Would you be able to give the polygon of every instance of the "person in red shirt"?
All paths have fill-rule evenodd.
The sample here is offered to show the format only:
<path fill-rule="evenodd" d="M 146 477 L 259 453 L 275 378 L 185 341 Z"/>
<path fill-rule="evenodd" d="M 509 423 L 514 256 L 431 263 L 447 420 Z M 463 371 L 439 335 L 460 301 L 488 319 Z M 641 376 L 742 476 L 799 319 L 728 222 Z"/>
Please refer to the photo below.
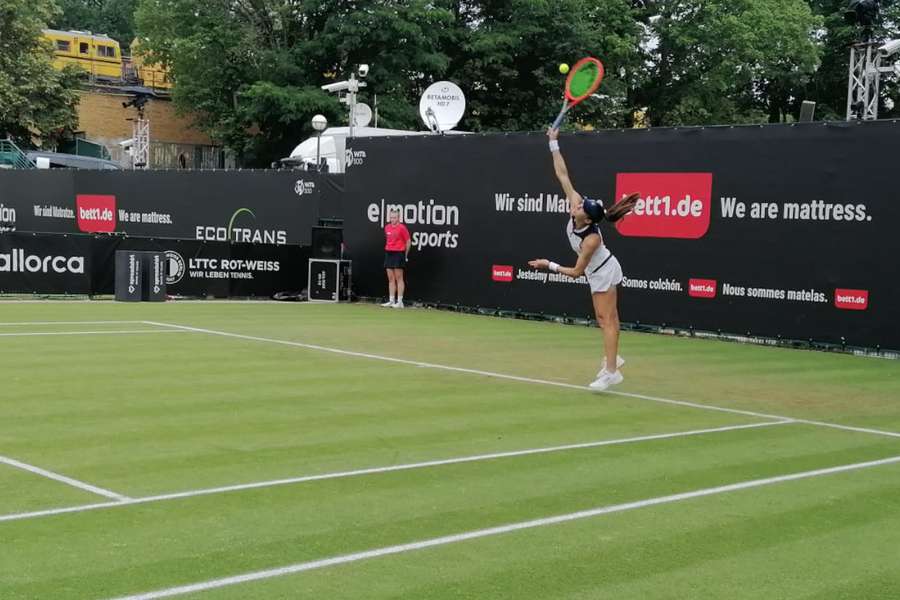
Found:
<path fill-rule="evenodd" d="M 395 308 L 404 308 L 403 297 L 405 289 L 404 270 L 411 244 L 411 237 L 405 225 L 399 222 L 399 213 L 393 209 L 389 214 L 389 223 L 384 227 L 386 239 L 384 266 L 387 274 L 389 294 L 388 300 L 381 306 Z"/>

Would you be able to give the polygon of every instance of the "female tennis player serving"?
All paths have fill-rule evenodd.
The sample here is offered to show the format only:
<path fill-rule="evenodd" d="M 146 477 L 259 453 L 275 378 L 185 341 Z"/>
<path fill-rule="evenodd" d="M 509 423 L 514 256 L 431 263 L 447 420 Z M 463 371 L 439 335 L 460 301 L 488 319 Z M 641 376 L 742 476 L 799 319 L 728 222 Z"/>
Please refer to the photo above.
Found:
<path fill-rule="evenodd" d="M 594 310 L 598 324 L 603 330 L 605 356 L 595 381 L 588 386 L 595 391 L 601 391 L 624 380 L 619 369 L 625 360 L 618 356 L 619 322 L 617 307 L 617 285 L 624 279 L 620 264 L 603 242 L 598 225 L 603 220 L 615 222 L 621 219 L 631 211 L 639 198 L 639 194 L 630 194 L 606 211 L 601 201 L 584 197 L 574 189 L 558 144 L 559 129 L 550 128 L 548 132 L 549 142 L 555 173 L 568 199 L 570 214 L 566 230 L 569 241 L 578 258 L 574 267 L 566 267 L 545 259 L 534 259 L 527 264 L 535 268 L 546 269 L 575 278 L 585 275 L 590 285 Z M 615 356 L 613 362 L 608 359 Z"/>

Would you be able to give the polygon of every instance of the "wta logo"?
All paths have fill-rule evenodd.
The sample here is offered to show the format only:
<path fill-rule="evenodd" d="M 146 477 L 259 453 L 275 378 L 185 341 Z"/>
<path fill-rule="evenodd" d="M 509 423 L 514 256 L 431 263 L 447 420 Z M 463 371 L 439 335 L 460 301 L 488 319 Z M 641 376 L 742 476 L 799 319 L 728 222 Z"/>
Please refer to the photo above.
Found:
<path fill-rule="evenodd" d="M 367 157 L 366 151 L 360 150 L 355 151 L 348 147 L 345 152 L 345 170 L 352 166 L 358 166 L 364 164 L 365 160 Z"/>
<path fill-rule="evenodd" d="M 505 265 L 492 265 L 492 280 L 500 282 L 509 282 L 513 281 L 513 266 Z"/>
<path fill-rule="evenodd" d="M 299 196 L 306 194 L 311 194 L 315 192 L 315 182 L 311 181 L 305 181 L 302 179 L 296 181 L 294 188 L 295 193 Z"/>
<path fill-rule="evenodd" d="M 631 214 L 615 225 L 623 236 L 695 239 L 701 238 L 707 233 L 711 219 L 712 193 L 712 173 L 618 173 L 616 181 L 616 198 L 636 192 L 641 195 Z"/>

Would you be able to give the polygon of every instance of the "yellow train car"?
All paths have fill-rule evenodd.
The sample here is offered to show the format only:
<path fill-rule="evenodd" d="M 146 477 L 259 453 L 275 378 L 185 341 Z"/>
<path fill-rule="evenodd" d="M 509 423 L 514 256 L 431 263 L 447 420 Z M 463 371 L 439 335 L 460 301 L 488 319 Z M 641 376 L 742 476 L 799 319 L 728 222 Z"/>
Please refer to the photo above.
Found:
<path fill-rule="evenodd" d="M 143 56 L 141 52 L 139 39 L 132 40 L 131 49 L 132 56 L 131 60 L 133 67 L 138 79 L 142 82 L 144 86 L 156 89 L 170 90 L 173 85 L 169 77 L 168 71 L 162 66 L 145 64 Z"/>
<path fill-rule="evenodd" d="M 47 29 L 43 31 L 44 37 L 52 43 L 54 51 L 54 67 L 61 69 L 68 64 L 74 64 L 90 74 L 93 79 L 100 79 L 116 81 L 121 81 L 123 77 L 121 49 L 119 43 L 106 35 L 98 35 L 80 31 L 63 31 Z"/>

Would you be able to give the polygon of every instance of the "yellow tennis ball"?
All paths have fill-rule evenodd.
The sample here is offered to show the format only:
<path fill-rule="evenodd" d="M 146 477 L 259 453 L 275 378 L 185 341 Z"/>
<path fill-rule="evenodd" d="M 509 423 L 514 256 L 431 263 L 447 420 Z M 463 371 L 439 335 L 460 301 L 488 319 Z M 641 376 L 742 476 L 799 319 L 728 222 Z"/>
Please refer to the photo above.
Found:
<path fill-rule="evenodd" d="M 568 64 L 566 63 L 561 63 L 559 66 L 559 72 L 562 74 L 566 74 L 569 72 L 570 68 Z"/>

